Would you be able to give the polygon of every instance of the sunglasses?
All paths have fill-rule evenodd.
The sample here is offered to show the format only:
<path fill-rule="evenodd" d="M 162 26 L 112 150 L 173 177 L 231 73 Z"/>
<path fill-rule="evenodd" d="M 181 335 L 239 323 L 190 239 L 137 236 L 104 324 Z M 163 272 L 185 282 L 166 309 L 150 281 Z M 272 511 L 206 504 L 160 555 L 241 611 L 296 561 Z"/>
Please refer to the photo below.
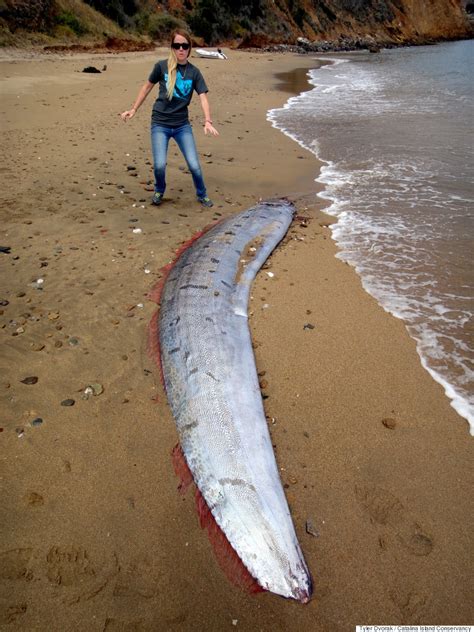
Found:
<path fill-rule="evenodd" d="M 190 48 L 190 44 L 188 43 L 179 43 L 173 42 L 171 46 L 172 46 L 173 49 L 178 50 L 181 48 L 184 50 L 188 50 Z"/>

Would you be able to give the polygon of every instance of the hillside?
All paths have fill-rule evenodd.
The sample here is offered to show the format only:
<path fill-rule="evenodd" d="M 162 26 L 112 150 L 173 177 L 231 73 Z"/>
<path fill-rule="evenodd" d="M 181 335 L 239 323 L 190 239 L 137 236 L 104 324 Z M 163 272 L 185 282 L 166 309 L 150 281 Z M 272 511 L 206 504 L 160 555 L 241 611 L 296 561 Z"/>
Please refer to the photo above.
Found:
<path fill-rule="evenodd" d="M 432 0 L 428 3 L 416 0 L 244 0 L 238 3 L 228 0 L 169 0 L 160 3 L 153 0 L 0 0 L 0 44 L 20 45 L 27 43 L 101 44 L 110 41 L 166 41 L 169 32 L 178 25 L 190 28 L 198 43 L 211 45 L 222 44 L 246 47 L 260 47 L 277 44 L 294 45 L 300 36 L 317 46 L 324 43 L 327 48 L 355 48 L 369 44 L 380 45 L 420 44 L 435 41 L 464 38 L 472 35 L 464 0 Z"/>

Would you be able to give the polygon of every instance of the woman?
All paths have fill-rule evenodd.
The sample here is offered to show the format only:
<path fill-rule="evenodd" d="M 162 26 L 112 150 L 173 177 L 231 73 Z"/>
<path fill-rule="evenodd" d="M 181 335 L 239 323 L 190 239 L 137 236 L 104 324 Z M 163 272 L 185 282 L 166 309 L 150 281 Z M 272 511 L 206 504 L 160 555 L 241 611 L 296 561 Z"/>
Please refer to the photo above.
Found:
<path fill-rule="evenodd" d="M 152 149 L 154 162 L 155 190 L 152 200 L 153 205 L 161 205 L 166 186 L 165 173 L 169 139 L 174 138 L 186 160 L 189 169 L 192 175 L 198 200 L 204 206 L 212 208 L 213 204 L 207 194 L 191 127 L 188 116 L 188 108 L 194 89 L 198 93 L 204 115 L 204 133 L 218 136 L 218 131 L 213 127 L 207 95 L 208 89 L 200 70 L 188 61 L 191 50 L 191 39 L 189 33 L 178 28 L 172 33 L 170 53 L 167 60 L 160 60 L 154 67 L 147 82 L 143 85 L 131 109 L 122 113 L 121 117 L 124 122 L 132 118 L 155 85 L 159 82 L 159 94 L 153 106 L 151 128 Z"/>

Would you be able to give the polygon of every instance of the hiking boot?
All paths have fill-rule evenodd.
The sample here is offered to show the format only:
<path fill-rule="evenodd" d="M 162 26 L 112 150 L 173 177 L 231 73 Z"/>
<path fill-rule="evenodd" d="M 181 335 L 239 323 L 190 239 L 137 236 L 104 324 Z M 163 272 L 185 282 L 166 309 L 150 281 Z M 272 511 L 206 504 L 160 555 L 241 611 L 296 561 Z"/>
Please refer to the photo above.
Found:
<path fill-rule="evenodd" d="M 203 206 L 208 207 L 213 207 L 213 203 L 212 201 L 209 197 L 205 196 L 203 197 L 199 197 L 197 198 L 198 200 Z"/>
<path fill-rule="evenodd" d="M 160 205 L 163 199 L 163 194 L 158 192 L 155 192 L 152 198 L 151 202 L 152 204 L 157 206 Z"/>

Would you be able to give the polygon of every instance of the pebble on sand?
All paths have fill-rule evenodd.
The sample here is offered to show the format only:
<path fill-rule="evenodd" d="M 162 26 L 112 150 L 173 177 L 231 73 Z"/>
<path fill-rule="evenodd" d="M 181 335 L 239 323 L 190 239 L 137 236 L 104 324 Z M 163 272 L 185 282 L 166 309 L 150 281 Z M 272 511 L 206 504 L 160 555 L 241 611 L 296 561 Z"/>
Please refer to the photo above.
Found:
<path fill-rule="evenodd" d="M 20 381 L 23 382 L 21 383 L 28 385 L 33 385 L 37 383 L 38 381 L 38 377 L 36 376 L 29 376 Z"/>
<path fill-rule="evenodd" d="M 61 406 L 69 407 L 74 405 L 75 404 L 75 400 L 73 399 L 66 399 L 62 401 L 61 402 Z"/>

